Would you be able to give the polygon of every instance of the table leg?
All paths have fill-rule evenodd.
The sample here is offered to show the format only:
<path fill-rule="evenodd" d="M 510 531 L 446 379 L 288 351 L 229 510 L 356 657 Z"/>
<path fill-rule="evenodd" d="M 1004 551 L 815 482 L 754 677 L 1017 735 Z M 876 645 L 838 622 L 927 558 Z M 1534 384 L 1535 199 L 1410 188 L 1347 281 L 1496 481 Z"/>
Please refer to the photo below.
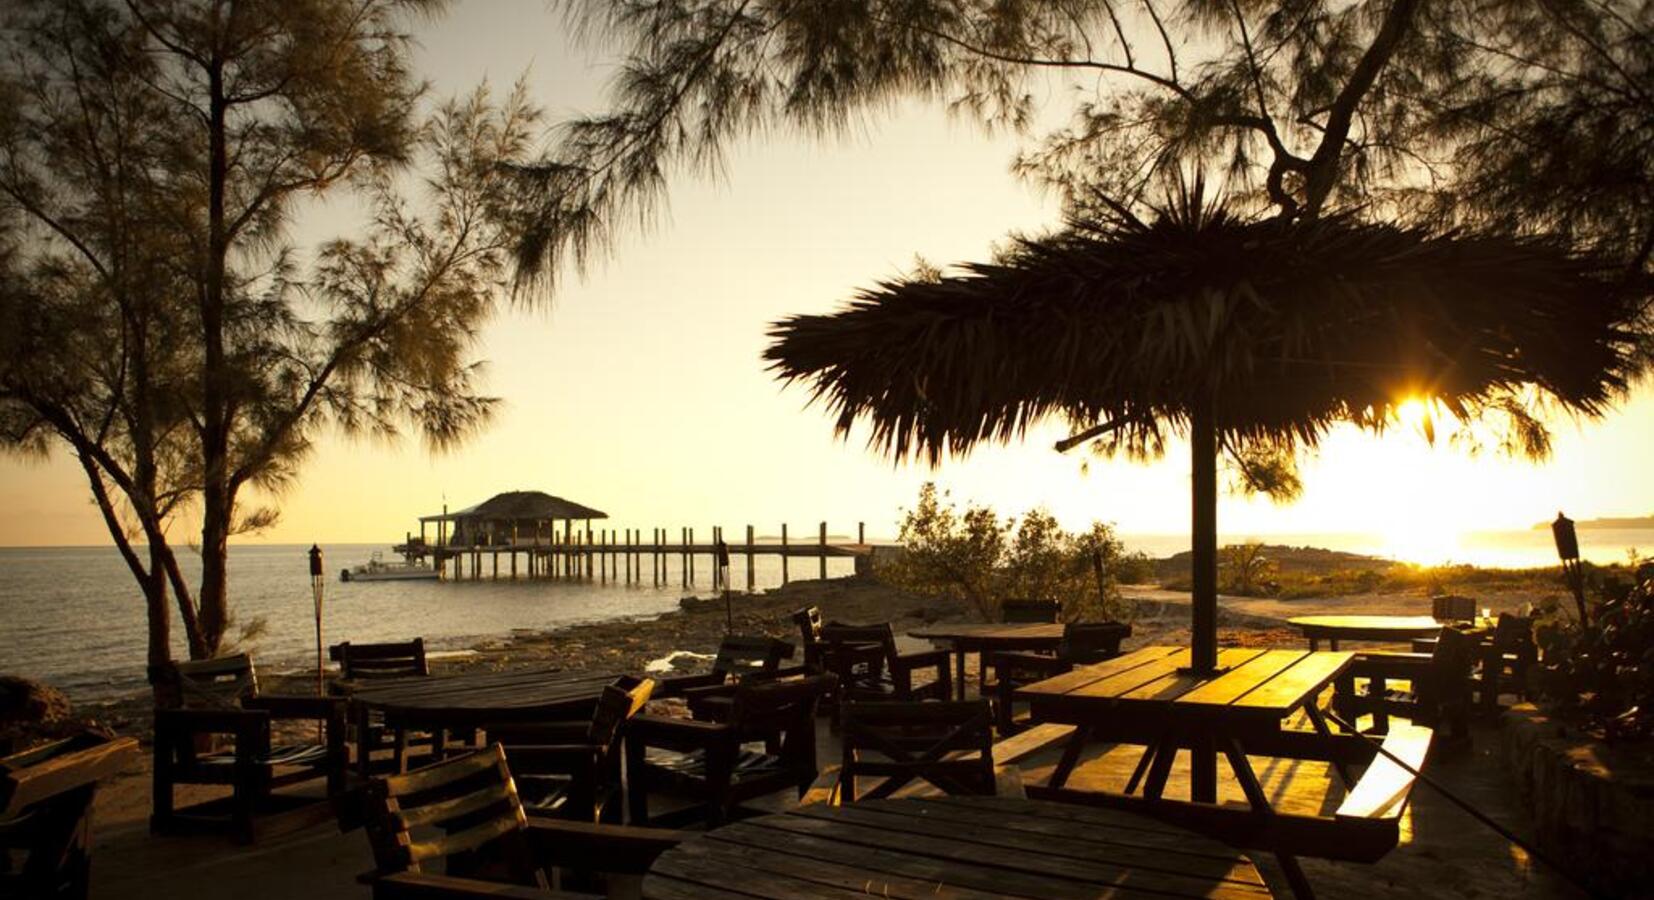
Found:
<path fill-rule="evenodd" d="M 370 713 L 366 705 L 362 703 L 353 703 L 355 717 L 358 764 L 359 773 L 364 780 L 371 777 L 371 747 L 368 740 Z"/>
<path fill-rule="evenodd" d="M 1339 642 L 1337 637 L 1333 636 L 1329 636 L 1328 640 L 1329 650 L 1336 652 L 1339 650 Z"/>
<path fill-rule="evenodd" d="M 1128 780 L 1124 793 L 1128 795 L 1135 793 L 1156 754 L 1158 745 L 1151 745 L 1145 749 Z"/>
<path fill-rule="evenodd" d="M 1089 735 L 1090 729 L 1089 725 L 1078 725 L 1064 749 L 1063 753 L 1048 782 L 1050 788 L 1059 788 L 1063 786 L 1077 764 L 1080 754 Z"/>
<path fill-rule="evenodd" d="M 1212 739 L 1206 735 L 1198 735 L 1191 741 L 1190 756 L 1191 761 L 1190 784 L 1190 799 L 1195 802 L 1204 803 L 1216 803 L 1216 752 Z"/>
<path fill-rule="evenodd" d="M 1148 799 L 1160 799 L 1163 795 L 1170 771 L 1177 754 L 1177 743 L 1172 735 L 1166 735 L 1154 748 L 1154 758 L 1149 770 L 1144 789 L 1144 796 Z"/>
<path fill-rule="evenodd" d="M 1330 728 L 1321 712 L 1313 699 L 1305 706 L 1305 713 L 1317 734 L 1323 737 L 1329 738 L 1333 736 Z M 1343 783 L 1346 789 L 1353 787 L 1354 782 L 1345 764 L 1341 761 L 1333 762 L 1333 767 Z"/>
<path fill-rule="evenodd" d="M 1274 812 L 1248 760 L 1241 744 L 1232 738 L 1225 742 L 1224 751 L 1234 773 L 1252 809 L 1260 816 L 1271 817 Z M 1275 855 L 1294 897 L 1298 900 L 1313 900 L 1314 892 L 1293 854 L 1276 851 Z M 1311 719 L 1320 719 L 1317 712 Z"/>
<path fill-rule="evenodd" d="M 955 684 L 956 699 L 963 702 L 966 698 L 965 676 L 966 672 L 966 658 L 967 652 L 963 646 L 956 645 L 955 660 L 956 675 Z"/>
<path fill-rule="evenodd" d="M 1313 652 L 1317 651 L 1319 643 L 1318 638 L 1311 634 L 1308 638 L 1309 650 Z"/>

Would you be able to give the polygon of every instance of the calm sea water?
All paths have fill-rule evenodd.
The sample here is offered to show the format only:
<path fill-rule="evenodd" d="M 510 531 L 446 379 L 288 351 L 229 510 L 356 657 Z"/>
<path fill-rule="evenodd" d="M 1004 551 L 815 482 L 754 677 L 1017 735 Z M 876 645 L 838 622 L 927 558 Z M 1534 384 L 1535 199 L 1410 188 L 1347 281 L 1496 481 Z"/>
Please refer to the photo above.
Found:
<path fill-rule="evenodd" d="M 141 594 L 113 548 L 0 548 L 0 671 L 41 678 L 67 691 L 76 702 L 94 702 L 142 689 L 147 635 Z M 422 634 L 434 650 L 464 648 L 481 638 L 505 636 L 517 629 L 536 631 L 603 619 L 650 617 L 675 609 L 682 595 L 710 590 L 711 559 L 696 558 L 697 584 L 687 589 L 677 583 L 679 570 L 675 557 L 668 568 L 673 582 L 663 587 L 559 581 L 340 583 L 338 569 L 365 562 L 380 545 L 325 545 L 328 578 L 325 588 L 324 640 L 396 640 Z M 267 630 L 248 646 L 266 669 L 297 668 L 314 656 L 314 632 L 305 546 L 233 546 L 231 553 L 232 608 L 241 623 L 263 618 Z M 1256 538 L 1269 543 L 1316 547 L 1419 561 L 1516 567 L 1556 565 L 1548 530 L 1467 534 L 1450 546 L 1435 545 L 1430 559 L 1419 559 L 1376 536 L 1346 534 L 1224 535 L 1224 543 Z M 1654 553 L 1654 530 L 1581 530 L 1582 554 L 1598 563 L 1624 561 L 1628 547 Z M 1127 548 L 1165 557 L 1188 548 L 1188 535 L 1126 535 Z M 780 559 L 760 557 L 756 566 L 756 587 L 769 588 L 781 584 Z M 794 581 L 814 577 L 818 568 L 814 559 L 794 558 L 789 569 Z M 829 559 L 829 578 L 852 573 L 852 559 Z M 733 587 L 745 587 L 744 562 L 737 555 L 730 570 Z M 193 583 L 200 565 L 187 551 L 180 558 Z"/>

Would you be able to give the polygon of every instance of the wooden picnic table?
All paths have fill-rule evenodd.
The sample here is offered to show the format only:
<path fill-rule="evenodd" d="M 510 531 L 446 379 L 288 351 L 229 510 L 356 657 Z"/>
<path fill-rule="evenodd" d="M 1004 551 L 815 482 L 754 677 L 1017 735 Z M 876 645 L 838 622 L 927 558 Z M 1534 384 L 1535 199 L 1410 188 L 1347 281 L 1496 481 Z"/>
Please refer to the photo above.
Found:
<path fill-rule="evenodd" d="M 985 674 L 985 662 L 989 654 L 1004 651 L 1029 650 L 1057 651 L 1062 641 L 1064 625 L 1051 623 L 965 623 L 931 626 L 908 632 L 912 637 L 948 644 L 955 657 L 955 692 L 959 700 L 965 700 L 965 685 L 966 653 L 977 652 L 979 673 Z"/>
<path fill-rule="evenodd" d="M 1438 635 L 1443 624 L 1430 616 L 1365 615 L 1313 615 L 1289 618 L 1288 622 L 1299 629 L 1308 640 L 1310 649 L 1317 650 L 1320 639 L 1327 639 L 1331 650 L 1339 650 L 1339 640 L 1397 642 Z"/>
<path fill-rule="evenodd" d="M 476 729 L 495 722 L 575 719 L 590 716 L 603 687 L 619 676 L 613 673 L 567 673 L 554 668 L 522 671 L 481 672 L 368 681 L 346 686 L 360 734 L 365 733 L 372 712 L 381 714 L 387 727 L 398 729 L 401 735 L 411 730 L 430 730 L 433 735 L 433 752 L 439 757 L 444 753 L 445 733 L 451 729 Z M 358 765 L 365 778 L 369 773 L 367 754 L 361 753 Z"/>
<path fill-rule="evenodd" d="M 1253 863 L 1239 851 L 1181 828 L 1119 811 L 1012 798 L 947 797 L 877 800 L 841 806 L 812 805 L 719 828 L 669 849 L 656 860 L 642 884 L 642 896 L 656 900 L 699 898 L 823 898 L 888 897 L 924 900 L 939 896 L 962 898 L 1021 897 L 1156 897 L 1264 898 L 1273 896 Z"/>

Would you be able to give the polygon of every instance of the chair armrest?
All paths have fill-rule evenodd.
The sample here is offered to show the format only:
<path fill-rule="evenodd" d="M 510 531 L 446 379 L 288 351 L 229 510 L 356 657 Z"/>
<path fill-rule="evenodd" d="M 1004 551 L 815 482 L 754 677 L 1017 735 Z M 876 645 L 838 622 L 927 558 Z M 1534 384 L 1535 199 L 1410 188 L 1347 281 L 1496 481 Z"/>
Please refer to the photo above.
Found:
<path fill-rule="evenodd" d="M 542 864 L 606 873 L 643 874 L 661 853 L 697 835 L 679 830 L 585 822 L 530 816 L 526 836 L 538 862 Z"/>
<path fill-rule="evenodd" d="M 267 723 L 270 717 L 266 711 L 249 709 L 235 710 L 171 709 L 157 709 L 155 713 L 154 726 L 158 735 L 164 732 L 180 734 L 219 734 L 238 733 L 251 726 L 255 727 L 262 723 Z"/>
<path fill-rule="evenodd" d="M 585 742 L 590 726 L 585 721 L 568 721 L 564 722 L 508 722 L 483 725 L 489 741 L 504 744 L 509 751 L 516 746 L 559 744 L 580 744 Z"/>
<path fill-rule="evenodd" d="M 629 720 L 624 727 L 623 732 L 627 741 L 638 744 L 676 750 L 700 749 L 714 743 L 733 739 L 732 729 L 726 724 L 660 716 L 638 715 Z"/>
<path fill-rule="evenodd" d="M 711 672 L 701 674 L 680 676 L 658 679 L 653 698 L 665 698 L 679 696 L 693 689 L 720 686 L 724 684 L 726 677 L 724 673 Z"/>
<path fill-rule="evenodd" d="M 944 669 L 949 665 L 951 654 L 949 650 L 943 649 L 897 654 L 892 662 L 892 667 L 910 671 L 915 669 L 936 666 Z"/>
<path fill-rule="evenodd" d="M 586 744 L 569 744 L 555 744 L 506 746 L 507 764 L 515 775 L 537 775 L 556 774 L 589 776 L 597 762 L 601 748 Z"/>
<path fill-rule="evenodd" d="M 681 693 L 692 707 L 698 701 L 719 697 L 733 697 L 737 686 L 732 683 L 720 683 L 718 684 L 688 688 Z"/>
<path fill-rule="evenodd" d="M 1042 675 L 1054 675 L 1064 673 L 1072 669 L 1073 665 L 1068 661 L 1056 656 L 1023 651 L 1006 651 L 990 655 L 989 667 L 997 673 L 1001 669 L 1017 672 L 1032 672 Z"/>
<path fill-rule="evenodd" d="M 558 900 L 587 896 L 562 892 L 549 892 L 535 888 L 421 872 L 403 872 L 378 878 L 373 881 L 373 900 Z"/>
<path fill-rule="evenodd" d="M 324 697 L 293 695 L 262 695 L 243 700 L 243 709 L 267 711 L 273 719 L 331 719 L 336 717 L 343 722 L 347 700 L 341 697 Z"/>
<path fill-rule="evenodd" d="M 1415 653 L 1375 653 L 1356 654 L 1346 674 L 1355 677 L 1371 677 L 1376 676 L 1402 678 L 1415 678 L 1426 674 L 1430 669 L 1431 655 Z"/>

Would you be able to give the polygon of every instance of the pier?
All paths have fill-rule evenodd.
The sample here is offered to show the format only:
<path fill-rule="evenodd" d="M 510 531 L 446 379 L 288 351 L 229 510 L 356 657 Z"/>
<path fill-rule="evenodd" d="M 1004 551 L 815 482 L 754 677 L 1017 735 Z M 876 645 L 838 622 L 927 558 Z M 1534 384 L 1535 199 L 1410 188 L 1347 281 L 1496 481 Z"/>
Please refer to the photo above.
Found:
<path fill-rule="evenodd" d="M 814 561 L 814 576 L 826 579 L 828 558 L 867 559 L 880 549 L 894 549 L 894 542 L 867 543 L 864 523 L 858 523 L 856 540 L 829 534 L 824 521 L 807 540 L 792 540 L 784 525 L 780 536 L 757 538 L 751 525 L 738 540 L 729 540 L 721 527 L 708 528 L 709 539 L 697 540 L 695 528 L 674 528 L 572 529 L 530 537 L 509 537 L 495 542 L 454 544 L 441 533 L 435 543 L 411 536 L 392 549 L 412 561 L 430 560 L 443 580 L 567 579 L 661 586 L 676 582 L 687 587 L 697 584 L 697 566 L 711 557 L 710 587 L 717 590 L 738 588 L 736 584 L 724 585 L 720 567 L 716 564 L 721 540 L 730 562 L 731 580 L 737 568 L 745 568 L 744 590 L 753 589 L 757 557 L 768 555 L 780 557 L 783 585 L 792 579 L 792 560 Z"/>

